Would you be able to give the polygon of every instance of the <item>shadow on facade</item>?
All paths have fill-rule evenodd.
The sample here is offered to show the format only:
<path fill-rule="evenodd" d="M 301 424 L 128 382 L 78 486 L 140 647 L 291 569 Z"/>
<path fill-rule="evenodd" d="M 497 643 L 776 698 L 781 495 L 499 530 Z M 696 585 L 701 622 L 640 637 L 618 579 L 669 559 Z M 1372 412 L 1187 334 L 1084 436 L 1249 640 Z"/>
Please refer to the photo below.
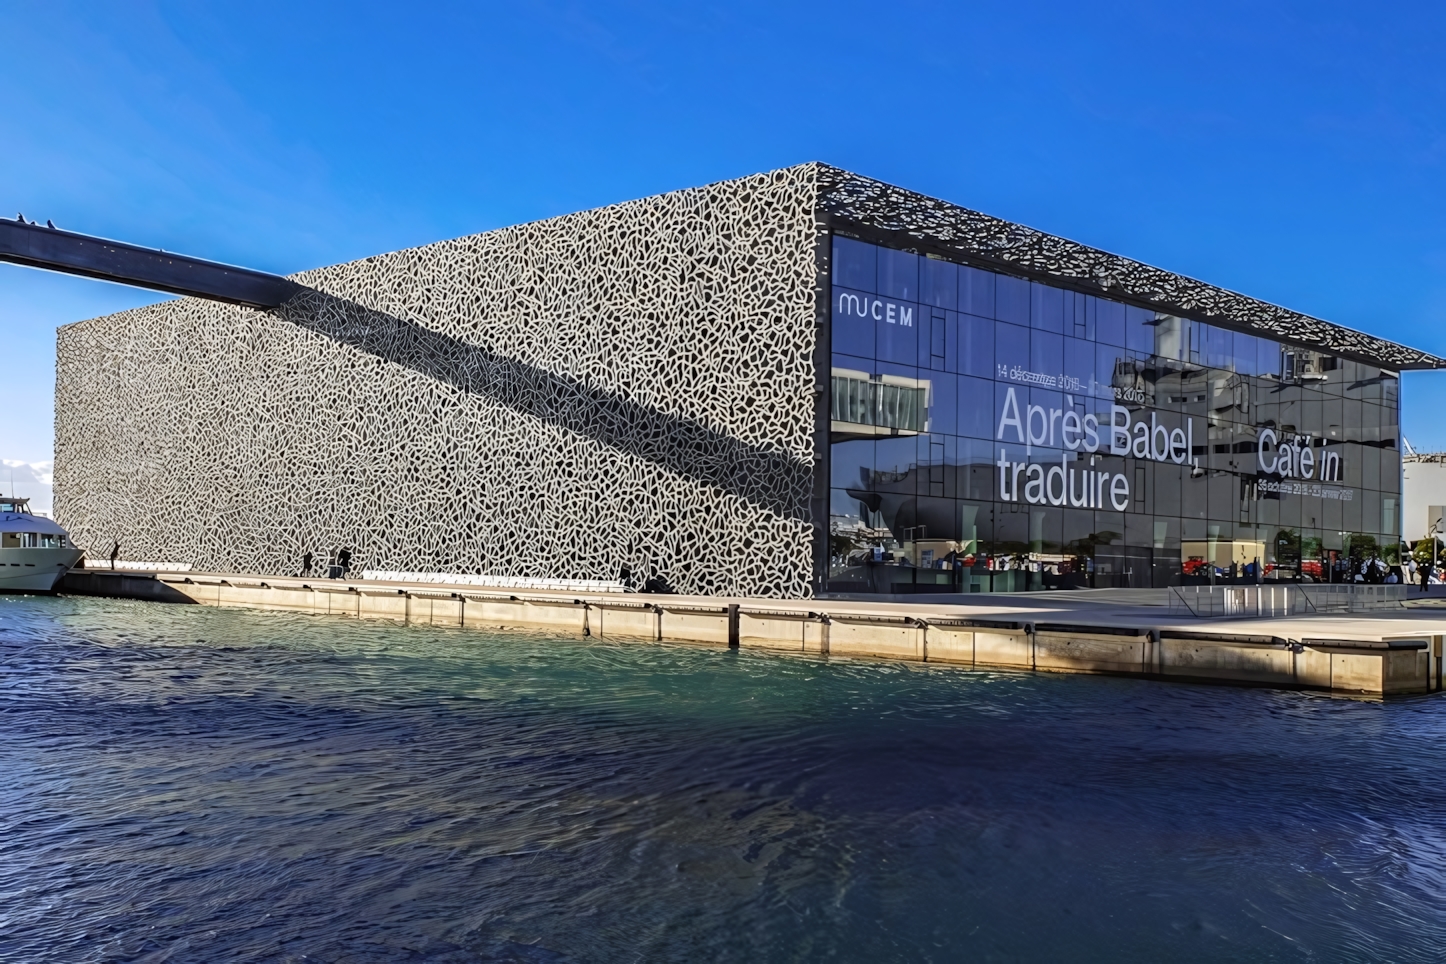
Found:
<path fill-rule="evenodd" d="M 383 312 L 308 287 L 276 310 L 277 317 L 383 360 L 403 366 L 469 394 L 487 397 L 509 408 L 573 432 L 696 481 L 725 491 L 780 516 L 809 523 L 808 498 L 812 482 L 812 465 L 784 453 L 749 444 L 696 421 L 660 411 L 570 376 L 548 371 Z"/>

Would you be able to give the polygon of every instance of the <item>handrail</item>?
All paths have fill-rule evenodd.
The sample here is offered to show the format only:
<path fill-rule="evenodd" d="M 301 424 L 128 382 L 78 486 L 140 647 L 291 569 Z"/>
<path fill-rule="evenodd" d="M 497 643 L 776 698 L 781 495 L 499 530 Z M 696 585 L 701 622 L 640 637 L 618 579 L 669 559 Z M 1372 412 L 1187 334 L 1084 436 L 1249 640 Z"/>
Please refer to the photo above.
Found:
<path fill-rule="evenodd" d="M 1315 615 L 1337 612 L 1360 612 L 1403 606 L 1404 587 L 1370 584 L 1330 584 L 1312 585 L 1289 583 L 1255 583 L 1239 585 L 1170 586 L 1170 609 L 1183 608 L 1196 618 L 1223 617 L 1240 617 L 1275 618 L 1293 615 Z"/>
<path fill-rule="evenodd" d="M 1175 596 L 1186 609 L 1195 617 L 1200 618 L 1201 614 L 1190 602 L 1181 591 L 1181 587 L 1171 585 L 1170 589 Z"/>

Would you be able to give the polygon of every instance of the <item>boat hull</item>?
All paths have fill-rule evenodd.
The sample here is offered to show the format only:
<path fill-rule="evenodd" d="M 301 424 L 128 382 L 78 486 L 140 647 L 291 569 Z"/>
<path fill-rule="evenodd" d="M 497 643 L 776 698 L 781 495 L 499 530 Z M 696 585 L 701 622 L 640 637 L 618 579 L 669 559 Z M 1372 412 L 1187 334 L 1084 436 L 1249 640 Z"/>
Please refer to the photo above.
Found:
<path fill-rule="evenodd" d="M 45 593 L 52 592 L 57 581 L 78 562 L 83 554 L 81 550 L 71 547 L 59 548 L 0 548 L 0 593 Z"/>

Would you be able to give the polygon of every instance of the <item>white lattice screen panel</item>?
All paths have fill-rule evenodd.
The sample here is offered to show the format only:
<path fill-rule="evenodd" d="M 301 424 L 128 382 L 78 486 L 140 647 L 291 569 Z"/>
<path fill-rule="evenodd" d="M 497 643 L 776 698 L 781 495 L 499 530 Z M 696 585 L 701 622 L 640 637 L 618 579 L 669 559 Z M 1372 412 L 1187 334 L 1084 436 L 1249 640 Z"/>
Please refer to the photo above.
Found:
<path fill-rule="evenodd" d="M 807 510 L 813 463 L 815 167 L 805 166 L 449 241 L 297 275 L 313 291 L 272 314 L 189 298 L 62 328 L 58 349 L 56 505 L 78 543 L 100 552 L 119 540 L 123 557 L 192 562 L 199 570 L 295 572 L 303 552 L 350 545 L 357 569 L 615 580 L 626 567 L 638 581 L 655 571 L 680 591 L 789 596 L 809 593 L 812 531 Z"/>

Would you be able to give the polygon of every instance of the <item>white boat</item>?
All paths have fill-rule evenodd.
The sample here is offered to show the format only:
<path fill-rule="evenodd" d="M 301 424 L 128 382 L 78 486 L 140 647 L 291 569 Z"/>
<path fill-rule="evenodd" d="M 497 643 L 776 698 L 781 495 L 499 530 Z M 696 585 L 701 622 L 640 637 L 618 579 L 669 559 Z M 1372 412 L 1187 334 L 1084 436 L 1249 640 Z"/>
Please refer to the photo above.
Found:
<path fill-rule="evenodd" d="M 0 592 L 50 592 L 58 580 L 80 560 L 83 552 L 72 544 L 68 533 L 53 520 L 32 514 L 28 506 L 28 499 L 0 496 Z"/>

